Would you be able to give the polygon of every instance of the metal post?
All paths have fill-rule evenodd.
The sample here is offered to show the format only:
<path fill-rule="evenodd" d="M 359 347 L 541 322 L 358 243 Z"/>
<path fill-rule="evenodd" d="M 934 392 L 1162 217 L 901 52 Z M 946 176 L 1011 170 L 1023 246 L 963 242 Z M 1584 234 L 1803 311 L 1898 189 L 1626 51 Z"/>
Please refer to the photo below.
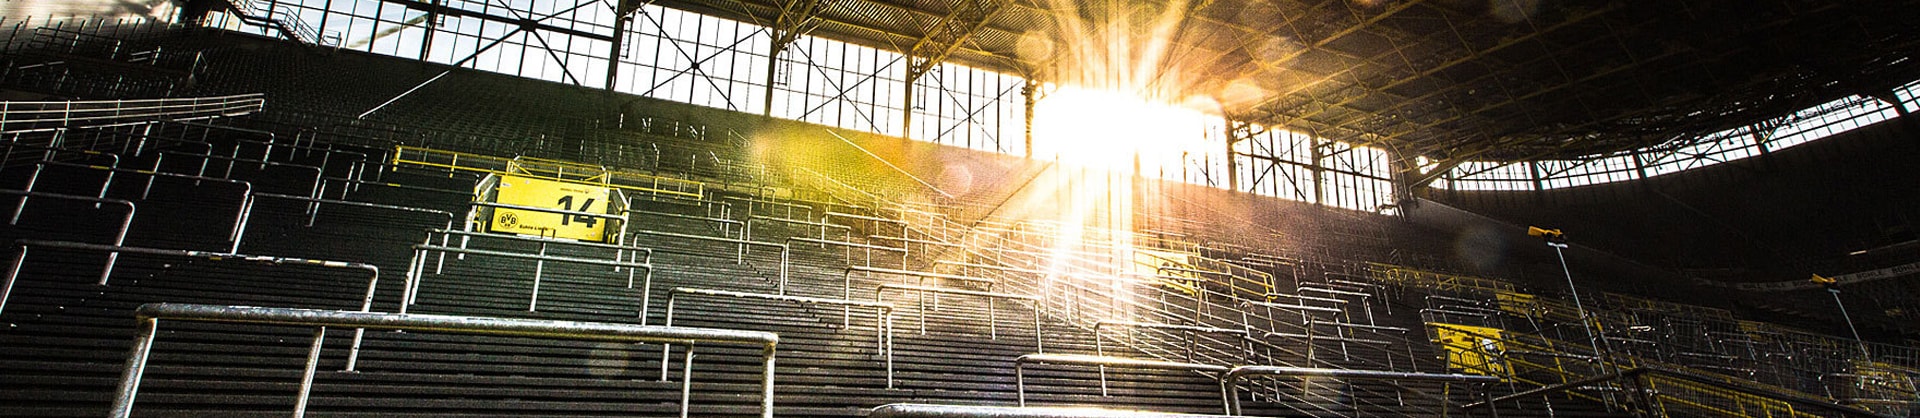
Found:
<path fill-rule="evenodd" d="M 536 260 L 528 311 L 533 312 L 537 310 L 537 303 L 539 290 L 543 273 L 545 259 Z M 546 256 L 547 245 L 542 242 L 539 246 L 538 256 Z"/>
<path fill-rule="evenodd" d="M 116 393 L 115 399 L 108 416 L 118 418 L 130 417 L 132 408 L 145 367 L 147 363 L 156 334 L 158 318 L 140 318 L 140 324 L 137 330 L 136 340 L 132 348 L 122 374 L 122 378 Z"/>
<path fill-rule="evenodd" d="M 894 389 L 894 365 L 893 352 L 894 348 L 893 343 L 893 314 L 891 309 L 887 309 L 885 316 L 885 350 L 887 389 Z"/>
<path fill-rule="evenodd" d="M 671 344 L 669 343 L 662 344 L 661 371 L 660 381 L 664 382 L 668 379 Z M 666 308 L 665 321 L 664 326 L 673 327 L 673 314 L 677 298 L 673 297 L 670 291 L 670 296 Z"/>
<path fill-rule="evenodd" d="M 680 418 L 687 418 L 690 407 L 690 395 L 692 368 L 693 362 L 695 355 L 694 350 L 695 346 L 690 341 L 687 346 L 684 356 L 683 375 Z"/>
<path fill-rule="evenodd" d="M 317 367 L 325 336 L 326 327 L 316 327 L 313 341 L 308 354 L 298 394 L 293 417 L 304 417 L 310 398 Z"/>
<path fill-rule="evenodd" d="M 1016 362 L 1015 368 L 1016 378 L 1017 406 L 1026 407 L 1025 395 L 1024 374 L 1025 364 Z M 1105 380 L 1103 378 L 1102 383 L 1102 396 L 1106 396 Z M 1101 366 L 1102 373 L 1104 373 L 1104 365 Z"/>
<path fill-rule="evenodd" d="M 4 286 L 0 286 L 0 310 L 4 309 L 7 300 L 15 283 L 24 263 L 24 259 L 27 254 L 28 247 L 19 245 L 19 249 L 14 259 L 10 270 L 6 277 Z"/>
<path fill-rule="evenodd" d="M 767 343 L 763 351 L 764 358 L 764 362 L 762 382 L 762 418 L 773 418 L 773 393 L 775 370 L 775 365 L 776 343 Z"/>
<path fill-rule="evenodd" d="M 1839 296 L 1840 292 L 1836 287 L 1827 289 L 1834 299 L 1843 317 L 1861 350 L 1866 359 L 1871 359 L 1871 354 L 1869 348 L 1861 337 L 1856 328 Z"/>
<path fill-rule="evenodd" d="M 1584 308 L 1566 261 L 1564 257 L 1563 249 L 1567 247 L 1567 244 L 1550 242 L 1547 244 L 1554 249 L 1563 268 L 1563 272 L 1569 285 L 1569 290 L 1575 303 L 1578 315 L 1584 329 L 1589 335 L 1589 341 L 1598 365 L 1604 373 L 1608 368 L 1607 363 L 1611 357 L 1600 349 L 1599 340 L 1599 334 L 1595 332 L 1589 317 Z"/>

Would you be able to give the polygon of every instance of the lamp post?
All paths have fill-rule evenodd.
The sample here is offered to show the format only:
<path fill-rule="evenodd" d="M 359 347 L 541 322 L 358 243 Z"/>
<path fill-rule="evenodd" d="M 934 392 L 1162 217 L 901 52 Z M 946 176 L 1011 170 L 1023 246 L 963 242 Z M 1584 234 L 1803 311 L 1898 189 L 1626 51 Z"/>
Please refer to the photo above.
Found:
<path fill-rule="evenodd" d="M 1869 349 L 1860 335 L 1842 301 L 1840 297 L 1840 292 L 1837 287 L 1837 280 L 1814 274 L 1811 281 L 1824 287 L 1832 296 L 1844 320 L 1862 352 L 1864 357 L 1870 360 L 1871 356 Z"/>
<path fill-rule="evenodd" d="M 1543 238 L 1548 246 L 1554 248 L 1566 279 L 1581 323 L 1589 338 L 1589 342 L 1597 363 L 1603 371 L 1607 369 L 1607 361 L 1609 356 L 1601 348 L 1599 335 L 1594 328 L 1588 314 L 1585 310 L 1567 264 L 1563 251 L 1568 245 L 1562 231 L 1555 229 L 1547 229 L 1530 226 L 1528 230 L 1528 235 Z"/>

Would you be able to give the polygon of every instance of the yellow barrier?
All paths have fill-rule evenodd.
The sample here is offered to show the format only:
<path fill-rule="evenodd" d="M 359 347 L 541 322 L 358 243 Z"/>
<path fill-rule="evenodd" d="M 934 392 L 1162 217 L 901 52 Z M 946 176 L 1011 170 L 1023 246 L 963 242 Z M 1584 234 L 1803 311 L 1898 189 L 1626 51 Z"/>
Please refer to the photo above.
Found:
<path fill-rule="evenodd" d="M 1195 272 L 1196 268 L 1188 264 L 1187 254 L 1170 252 L 1143 250 L 1135 249 L 1133 253 L 1133 259 L 1130 267 L 1137 274 L 1144 277 L 1153 277 L 1163 285 L 1180 291 L 1189 295 L 1198 295 L 1200 282 L 1206 279 Z"/>
<path fill-rule="evenodd" d="M 444 150 L 398 145 L 391 159 L 393 165 L 411 165 L 474 173 L 543 177 L 554 181 L 591 186 L 615 188 L 635 192 L 698 198 L 704 197 L 705 183 L 639 173 L 610 170 L 604 167 L 565 161 L 528 157 L 509 158 Z"/>
<path fill-rule="evenodd" d="M 1528 316 L 1536 315 L 1541 308 L 1535 295 L 1508 291 L 1495 291 L 1495 304 L 1500 310 L 1519 315 Z"/>
<path fill-rule="evenodd" d="M 1478 291 L 1486 293 L 1507 292 L 1514 292 L 1517 288 L 1510 283 L 1482 278 L 1425 271 L 1403 266 L 1371 262 L 1367 262 L 1368 269 L 1376 282 L 1390 283 L 1405 287 L 1427 287 L 1444 291 Z"/>
<path fill-rule="evenodd" d="M 1510 379 L 1512 373 L 1502 355 L 1507 349 L 1501 330 L 1494 328 L 1452 324 L 1431 324 L 1435 332 L 1434 340 L 1446 354 L 1448 367 L 1465 373 L 1494 376 Z"/>
<path fill-rule="evenodd" d="M 1648 375 L 1644 377 L 1645 386 L 1653 395 L 1659 413 L 1663 416 L 1698 416 L 1699 410 L 1720 416 L 1803 418 L 1816 418 L 1821 416 L 1799 411 L 1788 402 L 1668 377 L 1656 375 Z M 1692 409 L 1695 413 L 1676 413 L 1671 409 Z"/>
<path fill-rule="evenodd" d="M 1727 310 L 1649 299 L 1641 297 L 1608 292 L 1601 292 L 1602 305 L 1617 310 L 1621 308 L 1642 311 L 1677 313 L 1686 313 L 1701 317 L 1729 320 L 1733 319 L 1733 313 Z"/>

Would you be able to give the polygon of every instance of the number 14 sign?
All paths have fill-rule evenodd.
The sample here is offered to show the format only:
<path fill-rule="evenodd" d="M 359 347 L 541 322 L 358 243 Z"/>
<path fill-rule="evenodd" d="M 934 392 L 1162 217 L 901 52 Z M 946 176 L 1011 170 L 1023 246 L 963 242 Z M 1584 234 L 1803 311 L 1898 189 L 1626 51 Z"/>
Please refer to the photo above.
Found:
<path fill-rule="evenodd" d="M 504 176 L 499 184 L 496 201 L 504 204 L 584 212 L 605 213 L 609 190 L 605 187 L 519 176 Z M 590 216 L 499 208 L 494 210 L 489 231 L 601 242 L 605 242 L 605 230 L 602 219 Z"/>

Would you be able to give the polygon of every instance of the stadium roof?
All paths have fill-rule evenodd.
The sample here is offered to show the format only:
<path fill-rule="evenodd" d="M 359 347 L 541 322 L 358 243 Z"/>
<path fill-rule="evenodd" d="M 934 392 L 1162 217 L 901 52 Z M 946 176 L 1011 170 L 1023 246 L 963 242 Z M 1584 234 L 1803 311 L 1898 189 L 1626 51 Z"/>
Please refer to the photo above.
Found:
<path fill-rule="evenodd" d="M 1708 133 L 1780 120 L 1793 111 L 1850 95 L 1887 96 L 1892 88 L 1920 78 L 1920 5 L 1899 0 L 1699 0 L 1677 1 L 1437 0 L 1308 0 L 1076 1 L 1058 0 L 661 0 L 663 5 L 794 30 L 802 33 L 1053 81 L 1085 64 L 1074 58 L 1075 39 L 1090 37 L 1154 38 L 1166 47 L 1144 66 L 1159 70 L 1155 77 L 1188 93 L 1217 98 L 1228 117 L 1446 161 L 1574 158 L 1653 146 L 1682 144 Z"/>

